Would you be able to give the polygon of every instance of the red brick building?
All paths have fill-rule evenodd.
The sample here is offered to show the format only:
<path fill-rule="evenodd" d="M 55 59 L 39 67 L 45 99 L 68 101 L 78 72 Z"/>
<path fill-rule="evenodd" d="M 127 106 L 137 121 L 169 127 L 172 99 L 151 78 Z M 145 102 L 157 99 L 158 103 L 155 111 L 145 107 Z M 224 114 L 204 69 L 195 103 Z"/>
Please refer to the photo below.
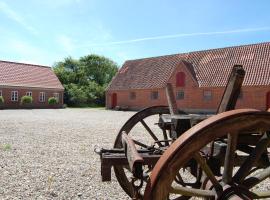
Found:
<path fill-rule="evenodd" d="M 62 85 L 53 71 L 50 67 L 37 65 L 20 63 L 5 61 L 0 61 L 0 96 L 3 96 L 4 100 L 4 104 L 0 108 L 42 108 L 59 107 L 59 108 L 63 106 L 63 95 L 64 89 Z M 32 104 L 28 105 L 21 105 L 21 97 L 27 95 L 32 96 L 33 100 Z M 58 104 L 53 106 L 48 104 L 48 98 L 55 97 L 58 99 Z"/>
<path fill-rule="evenodd" d="M 173 84 L 178 107 L 189 112 L 210 112 L 215 111 L 222 96 L 228 77 L 233 65 L 238 64 L 242 65 L 246 72 L 241 93 L 237 103 L 237 108 L 244 108 L 246 107 L 264 110 L 270 107 L 270 42 L 257 44 L 231 47 L 201 51 L 171 55 L 134 60 L 126 61 L 108 87 L 106 93 L 106 108 L 114 108 L 115 106 L 126 107 L 130 109 L 139 109 L 150 106 L 157 105 L 167 105 L 165 90 L 166 83 L 169 82 Z"/>

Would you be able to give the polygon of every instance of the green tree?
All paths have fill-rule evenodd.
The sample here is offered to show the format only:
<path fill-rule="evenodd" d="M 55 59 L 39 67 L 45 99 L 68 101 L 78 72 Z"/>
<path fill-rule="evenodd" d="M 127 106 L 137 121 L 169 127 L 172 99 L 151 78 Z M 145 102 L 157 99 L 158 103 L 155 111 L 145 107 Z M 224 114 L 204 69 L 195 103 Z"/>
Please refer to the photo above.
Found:
<path fill-rule="evenodd" d="M 88 80 L 93 81 L 102 86 L 109 83 L 117 71 L 118 70 L 117 65 L 116 63 L 105 57 L 92 54 L 92 55 L 85 56 L 81 58 L 80 59 L 80 63 L 83 65 L 87 81 Z"/>
<path fill-rule="evenodd" d="M 66 58 L 65 57 L 64 61 L 58 62 L 54 67 L 54 71 L 55 73 L 58 77 L 62 84 L 69 84 L 71 83 L 78 84 L 80 79 L 80 75 L 84 72 L 82 72 L 82 67 L 80 64 L 80 62 L 70 57 Z"/>
<path fill-rule="evenodd" d="M 64 59 L 64 61 L 58 62 L 54 65 L 54 71 L 65 88 L 64 102 L 69 105 L 77 106 L 86 103 L 90 105 L 96 104 L 101 105 L 105 105 L 105 89 L 113 77 L 116 73 L 118 69 L 117 64 L 111 60 L 105 57 L 92 54 L 91 55 L 85 56 L 77 60 L 70 57 Z"/>
<path fill-rule="evenodd" d="M 75 84 L 71 83 L 72 84 L 65 85 L 66 92 L 67 98 L 67 102 L 65 102 L 69 105 L 76 106 L 78 106 L 87 102 L 87 96 L 85 92 L 82 87 L 79 86 Z"/>

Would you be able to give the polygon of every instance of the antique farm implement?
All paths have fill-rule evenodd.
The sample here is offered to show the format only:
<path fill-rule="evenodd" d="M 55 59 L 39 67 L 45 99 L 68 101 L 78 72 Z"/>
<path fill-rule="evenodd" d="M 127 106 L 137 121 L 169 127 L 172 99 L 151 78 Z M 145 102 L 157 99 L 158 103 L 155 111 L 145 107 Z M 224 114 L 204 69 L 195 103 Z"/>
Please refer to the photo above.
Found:
<path fill-rule="evenodd" d="M 166 93 L 169 106 L 156 106 L 147 108 L 137 113 L 128 120 L 121 129 L 115 141 L 113 149 L 95 149 L 101 159 L 101 171 L 102 181 L 110 181 L 112 166 L 119 184 L 132 199 L 159 200 L 210 199 L 270 199 L 270 186 L 269 182 L 270 172 L 270 157 L 268 151 L 270 143 L 270 112 L 251 109 L 244 109 L 234 110 L 245 74 L 242 66 L 234 66 L 228 81 L 216 115 L 206 115 L 188 114 L 177 109 L 172 87 L 169 83 L 166 89 Z"/>

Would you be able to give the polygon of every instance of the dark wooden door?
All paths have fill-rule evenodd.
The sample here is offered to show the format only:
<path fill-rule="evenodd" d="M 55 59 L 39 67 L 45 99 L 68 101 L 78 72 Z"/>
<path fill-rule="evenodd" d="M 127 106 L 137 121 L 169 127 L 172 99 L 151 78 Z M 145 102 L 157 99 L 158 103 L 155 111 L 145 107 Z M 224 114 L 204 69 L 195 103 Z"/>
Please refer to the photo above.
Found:
<path fill-rule="evenodd" d="M 112 94 L 112 100 L 111 98 L 112 102 L 111 101 L 112 108 L 115 108 L 117 105 L 117 94 L 115 93 Z"/>
<path fill-rule="evenodd" d="M 269 91 L 266 96 L 266 105 L 267 109 L 270 108 L 270 91 Z"/>

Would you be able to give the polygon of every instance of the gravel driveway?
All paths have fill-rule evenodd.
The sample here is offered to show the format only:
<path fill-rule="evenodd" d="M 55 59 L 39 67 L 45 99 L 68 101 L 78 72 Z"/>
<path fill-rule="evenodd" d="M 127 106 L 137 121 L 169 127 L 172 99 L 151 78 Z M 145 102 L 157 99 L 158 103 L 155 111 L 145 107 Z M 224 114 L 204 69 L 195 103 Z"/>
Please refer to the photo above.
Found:
<path fill-rule="evenodd" d="M 93 151 L 95 145 L 111 148 L 117 133 L 120 128 L 128 118 L 134 114 L 133 112 L 110 111 L 98 109 L 62 109 L 60 110 L 0 110 L 0 199 L 104 199 L 129 199 L 119 186 L 114 176 L 112 182 L 106 183 L 101 183 L 99 157 Z"/>

